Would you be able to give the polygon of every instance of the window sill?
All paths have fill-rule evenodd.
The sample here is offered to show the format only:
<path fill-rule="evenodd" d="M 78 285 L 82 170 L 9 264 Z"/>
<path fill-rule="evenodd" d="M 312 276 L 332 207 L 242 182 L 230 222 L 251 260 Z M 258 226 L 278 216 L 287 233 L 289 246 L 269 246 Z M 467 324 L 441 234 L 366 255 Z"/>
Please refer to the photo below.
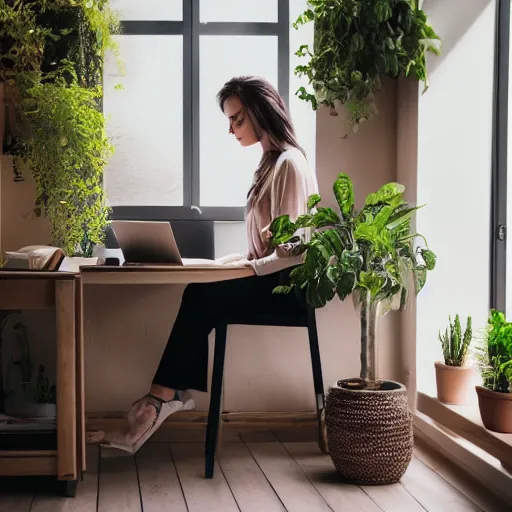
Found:
<path fill-rule="evenodd" d="M 500 461 L 472 443 L 436 422 L 426 415 L 417 411 L 414 417 L 414 431 L 416 443 L 423 443 L 447 463 L 451 463 L 456 469 L 455 473 L 460 481 L 472 481 L 465 493 L 478 503 L 483 511 L 489 512 L 509 510 L 512 503 L 512 475 L 503 468 Z M 433 468 L 443 475 L 443 465 L 439 465 Z M 478 495 L 479 499 L 475 499 Z"/>
<path fill-rule="evenodd" d="M 482 423 L 479 410 L 477 405 L 460 406 L 458 405 L 449 405 L 439 402 L 436 398 L 423 393 L 417 392 L 417 410 L 441 425 L 449 429 L 454 433 L 472 443 L 490 455 L 498 459 L 505 467 L 512 468 L 512 434 L 505 434 L 493 432 L 486 429 Z"/>

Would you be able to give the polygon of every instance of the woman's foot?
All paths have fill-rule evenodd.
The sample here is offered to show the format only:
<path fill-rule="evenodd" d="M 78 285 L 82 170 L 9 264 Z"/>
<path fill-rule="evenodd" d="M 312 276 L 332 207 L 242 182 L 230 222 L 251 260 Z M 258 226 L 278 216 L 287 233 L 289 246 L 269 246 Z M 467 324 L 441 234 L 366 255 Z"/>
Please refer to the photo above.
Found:
<path fill-rule="evenodd" d="M 107 446 L 118 448 L 128 452 L 135 453 L 151 436 L 160 426 L 166 418 L 172 414 L 181 410 L 190 410 L 194 408 L 195 404 L 189 392 L 177 391 L 177 399 L 165 400 L 158 396 L 149 393 L 139 400 L 135 402 L 128 414 L 128 418 L 129 427 L 127 431 L 121 432 L 115 432 L 93 431 L 87 433 L 87 442 L 91 444 L 103 444 Z"/>

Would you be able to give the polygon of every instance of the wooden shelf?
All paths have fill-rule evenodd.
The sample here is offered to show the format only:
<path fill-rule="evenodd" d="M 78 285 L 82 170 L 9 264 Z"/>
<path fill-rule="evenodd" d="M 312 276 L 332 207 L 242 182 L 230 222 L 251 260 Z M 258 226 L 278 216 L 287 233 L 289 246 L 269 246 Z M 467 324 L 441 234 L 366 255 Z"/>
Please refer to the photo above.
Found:
<path fill-rule="evenodd" d="M 448 405 L 440 402 L 434 397 L 418 392 L 417 397 L 417 409 L 428 417 L 479 447 L 508 466 L 512 466 L 512 434 L 506 434 L 494 432 L 486 429 L 482 423 L 478 406 L 472 405 L 465 406 L 453 405 Z"/>
<path fill-rule="evenodd" d="M 58 451 L 54 450 L 24 450 L 18 449 L 20 450 L 0 450 L 0 458 L 7 457 L 56 457 Z"/>
<path fill-rule="evenodd" d="M 5 476 L 17 476 L 44 475 L 57 475 L 57 450 L 0 450 L 0 475 Z"/>

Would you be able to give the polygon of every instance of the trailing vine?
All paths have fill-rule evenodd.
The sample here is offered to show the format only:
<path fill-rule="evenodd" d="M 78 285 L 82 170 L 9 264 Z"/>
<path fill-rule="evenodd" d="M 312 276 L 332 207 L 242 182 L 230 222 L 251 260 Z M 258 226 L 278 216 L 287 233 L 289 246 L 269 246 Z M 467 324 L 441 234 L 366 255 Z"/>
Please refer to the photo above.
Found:
<path fill-rule="evenodd" d="M 309 0 L 310 7 L 294 22 L 294 28 L 313 21 L 315 27 L 314 46 L 312 50 L 305 44 L 299 48 L 295 55 L 309 58 L 308 64 L 296 66 L 295 73 L 300 76 L 306 75 L 313 92 L 301 87 L 297 92 L 298 96 L 311 104 L 315 111 L 320 104 L 327 105 L 335 116 L 340 104 L 345 106 L 354 131 L 358 129 L 359 125 L 377 112 L 374 100 L 375 94 L 381 87 L 381 78 L 385 76 L 395 79 L 401 76 L 413 77 L 425 83 L 425 91 L 429 85 L 426 62 L 426 52 L 440 54 L 440 39 L 428 22 L 419 0 Z"/>
<path fill-rule="evenodd" d="M 116 48 L 112 36 L 118 30 L 118 23 L 106 0 L 0 0 L 0 78 L 8 87 L 14 108 L 7 111 L 7 127 L 3 151 L 12 155 L 15 178 L 20 176 L 21 169 L 28 169 L 34 176 L 37 193 L 34 213 L 48 218 L 52 229 L 52 243 L 64 249 L 68 255 L 91 255 L 94 245 L 103 241 L 109 213 L 103 189 L 103 170 L 113 150 L 106 136 L 105 119 L 101 110 L 103 61 L 106 50 Z"/>

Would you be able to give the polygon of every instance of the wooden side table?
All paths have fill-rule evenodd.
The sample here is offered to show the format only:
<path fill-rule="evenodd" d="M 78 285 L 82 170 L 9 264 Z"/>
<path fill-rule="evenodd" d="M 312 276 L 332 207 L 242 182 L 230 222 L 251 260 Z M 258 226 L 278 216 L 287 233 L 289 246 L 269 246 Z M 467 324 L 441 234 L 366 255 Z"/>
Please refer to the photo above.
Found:
<path fill-rule="evenodd" d="M 63 491 L 66 496 L 75 496 L 77 479 L 85 469 L 85 421 L 83 383 L 83 342 L 82 289 L 80 276 L 72 273 L 28 271 L 0 271 L 0 310 L 56 309 L 56 377 L 57 411 L 56 449 L 30 450 L 0 450 L 0 475 L 20 476 L 33 475 L 56 475 L 63 486 Z"/>

